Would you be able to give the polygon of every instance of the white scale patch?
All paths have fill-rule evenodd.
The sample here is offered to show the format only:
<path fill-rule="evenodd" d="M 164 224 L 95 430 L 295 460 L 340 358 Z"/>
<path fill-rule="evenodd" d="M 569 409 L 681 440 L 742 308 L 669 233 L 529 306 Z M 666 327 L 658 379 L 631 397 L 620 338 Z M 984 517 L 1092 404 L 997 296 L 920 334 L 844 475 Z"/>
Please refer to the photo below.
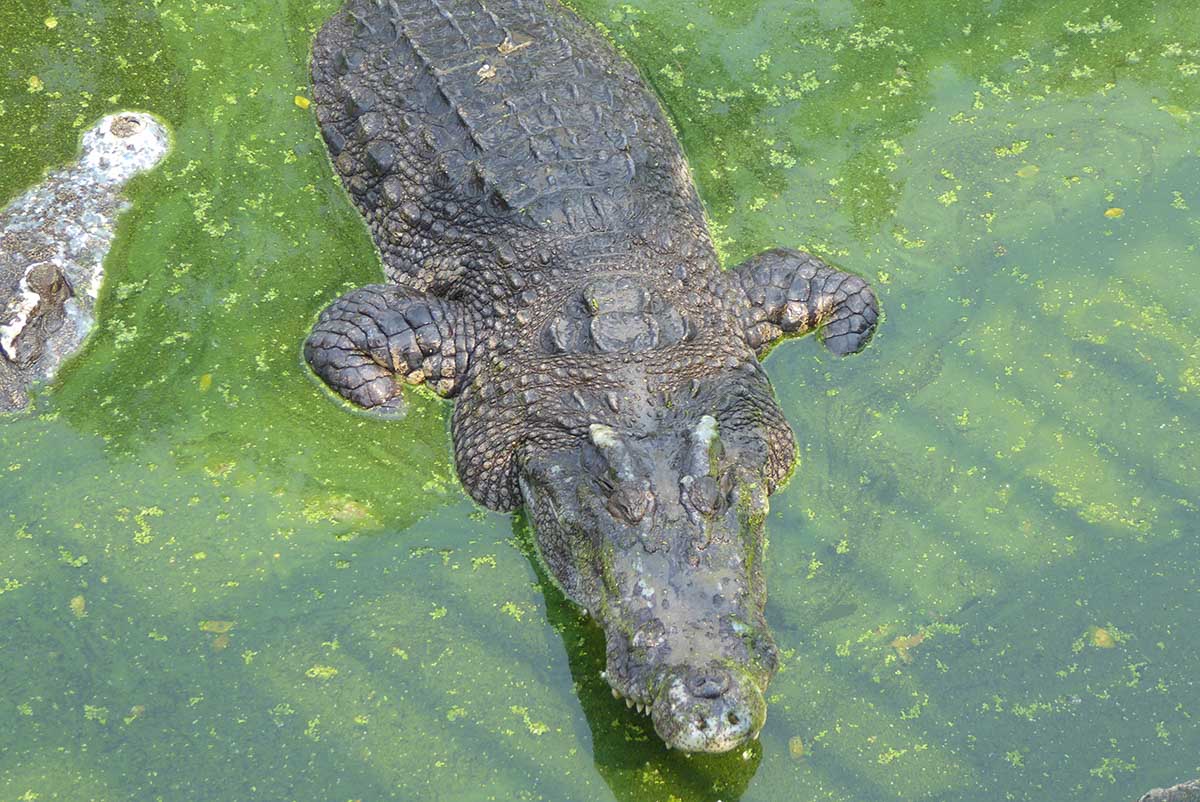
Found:
<path fill-rule="evenodd" d="M 0 327 L 0 351 L 11 360 L 15 360 L 15 339 L 24 329 L 28 322 L 29 316 L 36 307 L 41 299 L 40 295 L 29 288 L 27 281 L 28 270 L 19 283 L 18 296 L 10 300 L 5 311 L 5 319 L 9 321 L 6 325 Z"/>
<path fill-rule="evenodd" d="M 589 428 L 590 435 L 593 442 L 596 446 L 602 449 L 615 447 L 618 443 L 619 439 L 616 433 L 611 427 L 601 424 L 592 424 Z"/>
<path fill-rule="evenodd" d="M 714 417 L 710 415 L 704 415 L 696 429 L 696 433 L 698 440 L 706 448 L 710 447 L 717 434 L 717 423 Z"/>
<path fill-rule="evenodd" d="M 121 113 L 108 116 L 83 136 L 83 156 L 80 162 L 83 180 L 98 183 L 122 185 L 134 176 L 155 167 L 168 152 L 170 146 L 166 128 L 152 116 L 144 113 Z"/>

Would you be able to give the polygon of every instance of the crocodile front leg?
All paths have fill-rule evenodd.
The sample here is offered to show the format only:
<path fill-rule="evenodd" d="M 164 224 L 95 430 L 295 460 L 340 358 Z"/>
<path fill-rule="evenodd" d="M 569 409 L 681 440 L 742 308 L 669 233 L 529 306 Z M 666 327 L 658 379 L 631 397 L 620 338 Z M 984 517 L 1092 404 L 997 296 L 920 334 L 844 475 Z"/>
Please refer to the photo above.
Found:
<path fill-rule="evenodd" d="M 819 329 L 822 342 L 834 354 L 842 356 L 861 351 L 873 334 L 878 318 L 878 302 L 872 290 L 863 279 L 831 267 L 807 253 L 789 249 L 773 249 L 753 257 L 732 271 L 751 304 L 745 322 L 748 341 L 762 356 L 785 337 L 803 335 Z"/>
<path fill-rule="evenodd" d="M 460 391 L 474 341 L 474 325 L 456 303 L 396 285 L 369 285 L 344 295 L 323 311 L 305 344 L 305 357 L 316 374 L 335 391 L 359 407 L 384 413 L 397 413 L 403 408 L 402 383 L 425 384 L 443 397 L 452 397 Z"/>

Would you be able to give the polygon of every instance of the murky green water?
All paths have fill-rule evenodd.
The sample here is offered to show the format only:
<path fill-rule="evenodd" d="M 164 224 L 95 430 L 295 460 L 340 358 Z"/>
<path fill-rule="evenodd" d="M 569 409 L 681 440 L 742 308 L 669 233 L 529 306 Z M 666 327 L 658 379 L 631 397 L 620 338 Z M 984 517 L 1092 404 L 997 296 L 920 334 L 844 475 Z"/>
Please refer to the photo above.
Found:
<path fill-rule="evenodd" d="M 524 521 L 473 509 L 452 475 L 445 405 L 421 398 L 401 424 L 349 416 L 327 400 L 301 366 L 299 345 L 315 313 L 340 292 L 380 276 L 367 234 L 334 179 L 305 96 L 308 42 L 338 0 L 213 2 L 190 0 L 6 0 L 0 8 L 0 200 L 72 157 L 80 132 L 109 110 L 144 107 L 171 122 L 177 148 L 160 170 L 136 180 L 101 302 L 99 331 L 30 415 L 0 426 L 0 800 L 855 800 L 1131 800 L 1148 788 L 1200 776 L 1200 435 L 1200 136 L 1200 27 L 1190 0 L 1055 3 L 831 0 L 579 0 L 651 78 L 678 125 L 728 263 L 775 244 L 805 246 L 873 279 L 889 315 L 866 354 L 836 362 L 808 340 L 777 349 L 767 365 L 801 443 L 802 468 L 772 506 L 768 614 L 785 655 L 759 746 L 718 760 L 670 754 L 601 681 L 602 639 L 536 572 Z"/>

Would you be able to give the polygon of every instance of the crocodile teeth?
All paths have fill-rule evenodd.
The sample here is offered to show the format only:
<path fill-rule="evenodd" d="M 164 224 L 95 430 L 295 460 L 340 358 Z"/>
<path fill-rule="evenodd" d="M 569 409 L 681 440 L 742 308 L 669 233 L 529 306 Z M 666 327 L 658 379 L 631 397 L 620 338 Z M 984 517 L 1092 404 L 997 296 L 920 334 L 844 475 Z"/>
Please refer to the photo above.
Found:
<path fill-rule="evenodd" d="M 621 694 L 620 693 L 616 688 L 612 688 L 611 691 L 614 698 L 621 698 Z"/>
<path fill-rule="evenodd" d="M 637 705 L 637 709 L 639 713 L 644 713 L 645 711 L 645 707 L 643 704 L 639 703 Z"/>
<path fill-rule="evenodd" d="M 633 700 L 628 698 L 625 700 L 628 708 L 633 708 L 634 704 Z"/>

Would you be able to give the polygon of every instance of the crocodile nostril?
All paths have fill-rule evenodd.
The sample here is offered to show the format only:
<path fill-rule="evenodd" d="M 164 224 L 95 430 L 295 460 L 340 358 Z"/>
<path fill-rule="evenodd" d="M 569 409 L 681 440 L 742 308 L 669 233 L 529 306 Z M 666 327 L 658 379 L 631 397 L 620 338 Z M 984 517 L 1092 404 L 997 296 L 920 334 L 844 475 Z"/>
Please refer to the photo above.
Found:
<path fill-rule="evenodd" d="M 712 699 L 720 696 L 727 691 L 730 685 L 731 679 L 727 672 L 719 670 L 713 670 L 699 673 L 692 678 L 690 685 L 690 691 L 695 697 Z"/>
<path fill-rule="evenodd" d="M 739 716 L 735 711 L 731 711 L 727 714 L 726 719 L 729 724 L 733 726 L 737 726 L 741 721 Z"/>

